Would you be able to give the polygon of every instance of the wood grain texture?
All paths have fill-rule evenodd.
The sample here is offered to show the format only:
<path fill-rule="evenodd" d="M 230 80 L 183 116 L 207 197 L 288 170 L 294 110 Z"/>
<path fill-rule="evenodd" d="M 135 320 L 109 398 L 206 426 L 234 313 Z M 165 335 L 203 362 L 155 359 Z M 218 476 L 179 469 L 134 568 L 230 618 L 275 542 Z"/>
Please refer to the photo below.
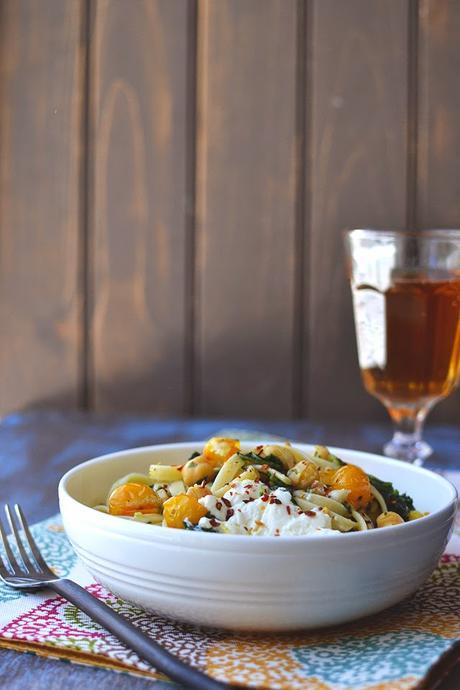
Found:
<path fill-rule="evenodd" d="M 295 237 L 296 149 L 295 115 L 296 39 L 297 3 L 293 0 L 205 0 L 199 2 L 198 29 L 198 118 L 196 198 L 197 215 L 196 322 L 197 346 L 197 411 L 215 414 L 241 414 L 253 416 L 288 416 L 292 414 L 293 388 L 292 354 L 293 348 Z"/>
<path fill-rule="evenodd" d="M 81 347 L 79 278 L 80 166 L 84 54 L 81 43 L 84 3 L 79 0 L 2 0 L 0 11 L 0 309 L 1 335 L 0 360 L 0 412 L 52 400 L 63 405 L 74 405 L 78 402 Z"/>
<path fill-rule="evenodd" d="M 310 169 L 309 173 L 310 215 L 307 230 L 305 262 L 307 266 L 309 313 L 305 336 L 307 365 L 304 385 L 305 397 L 304 412 L 315 417 L 339 416 L 355 420 L 384 418 L 384 411 L 364 392 L 358 369 L 351 301 L 345 273 L 342 231 L 343 227 L 404 226 L 406 214 L 406 152 L 408 3 L 401 0 L 349 0 L 345 3 L 338 0 L 314 0 L 310 5 L 310 58 L 308 96 L 310 103 Z"/>
<path fill-rule="evenodd" d="M 92 307 L 90 313 L 91 381 L 92 403 L 99 409 L 147 409 L 157 412 L 183 412 L 185 383 L 185 260 L 187 196 L 186 165 L 186 122 L 188 23 L 190 3 L 177 0 L 95 0 L 91 49 L 91 186 L 90 238 Z"/>
<path fill-rule="evenodd" d="M 419 227 L 460 227 L 460 91 L 459 87 L 460 63 L 460 4 L 455 0 L 421 0 L 419 7 L 419 27 L 418 94 L 418 145 L 417 220 Z M 460 390 L 433 410 L 433 419 L 459 423 Z"/>
<path fill-rule="evenodd" d="M 47 401 L 72 407 L 83 403 L 100 410 L 135 409 L 163 413 L 200 413 L 274 418 L 306 414 L 317 418 L 386 419 L 383 408 L 365 393 L 359 377 L 350 297 L 344 269 L 341 229 L 345 226 L 376 225 L 460 226 L 460 92 L 457 85 L 460 68 L 460 4 L 453 0 L 148 0 L 2 0 L 0 10 L 0 412 Z M 459 391 L 435 409 L 433 419 L 458 422 Z M 302 168 L 307 151 L 307 179 Z"/>

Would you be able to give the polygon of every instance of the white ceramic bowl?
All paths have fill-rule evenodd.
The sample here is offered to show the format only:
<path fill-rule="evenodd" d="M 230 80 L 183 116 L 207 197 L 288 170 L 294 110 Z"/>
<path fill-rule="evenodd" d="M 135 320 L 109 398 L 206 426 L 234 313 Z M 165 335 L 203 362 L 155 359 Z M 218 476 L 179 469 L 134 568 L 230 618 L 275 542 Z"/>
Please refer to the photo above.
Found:
<path fill-rule="evenodd" d="M 431 513 L 425 518 L 405 524 L 367 532 L 317 536 L 264 537 L 202 533 L 143 524 L 98 512 L 89 507 L 103 501 L 113 481 L 132 471 L 145 472 L 150 463 L 180 464 L 201 444 L 183 443 L 147 447 L 114 453 L 85 462 L 66 473 L 59 484 L 60 507 L 66 532 L 78 555 L 96 579 L 117 595 L 146 609 L 188 622 L 243 630 L 284 630 L 325 626 L 344 622 L 377 612 L 398 602 L 416 590 L 433 571 L 450 535 L 456 508 L 457 496 L 454 487 L 442 477 L 424 469 L 366 453 L 340 449 L 330 449 L 343 460 L 357 464 L 384 480 L 391 480 L 396 488 L 413 496 L 417 509 Z M 310 450 L 309 446 L 298 444 L 299 449 Z"/>

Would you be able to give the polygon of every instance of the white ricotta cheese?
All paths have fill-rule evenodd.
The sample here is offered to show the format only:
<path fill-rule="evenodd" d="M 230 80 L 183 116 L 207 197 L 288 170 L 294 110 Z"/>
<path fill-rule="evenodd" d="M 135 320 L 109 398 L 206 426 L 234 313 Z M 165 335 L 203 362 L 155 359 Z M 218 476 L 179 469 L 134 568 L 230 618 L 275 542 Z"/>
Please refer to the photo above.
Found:
<path fill-rule="evenodd" d="M 319 507 L 306 513 L 293 503 L 291 495 L 287 489 L 279 488 L 270 492 L 269 488 L 260 481 L 234 481 L 223 497 L 206 496 L 199 501 L 213 517 L 200 518 L 199 527 L 226 533 L 266 536 L 336 534 L 331 528 L 331 518 Z"/>

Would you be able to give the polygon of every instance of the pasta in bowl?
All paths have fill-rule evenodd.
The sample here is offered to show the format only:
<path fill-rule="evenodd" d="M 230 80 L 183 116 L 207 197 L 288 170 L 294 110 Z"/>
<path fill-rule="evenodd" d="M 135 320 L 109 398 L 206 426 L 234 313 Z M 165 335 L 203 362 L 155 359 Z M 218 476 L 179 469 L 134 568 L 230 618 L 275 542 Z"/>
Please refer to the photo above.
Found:
<path fill-rule="evenodd" d="M 249 535 L 225 528 L 231 520 L 215 518 L 224 527 L 210 531 L 198 523 L 214 511 L 197 501 L 207 512 L 199 516 L 171 510 L 171 519 L 177 519 L 176 528 L 164 527 L 166 503 L 176 496 L 183 496 L 194 487 L 210 489 L 229 457 L 216 461 L 212 475 L 184 481 L 183 469 L 195 452 L 204 455 L 204 447 L 196 443 L 159 445 L 120 451 L 82 463 L 65 474 L 59 485 L 59 498 L 65 531 L 81 561 L 98 581 L 118 596 L 151 611 L 187 622 L 243 630 L 288 630 L 317 627 L 345 622 L 382 610 L 414 592 L 433 571 L 449 537 L 456 508 L 456 491 L 448 481 L 428 470 L 367 453 L 330 447 L 327 457 L 321 457 L 324 450 L 298 443 L 288 449 L 303 456 L 283 472 L 266 462 L 245 462 L 242 471 L 206 497 L 222 501 L 229 489 L 217 495 L 236 481 L 261 481 L 265 486 L 263 495 L 278 495 L 277 476 L 267 468 L 291 477 L 300 459 L 314 455 L 318 471 L 342 469 L 338 461 L 359 467 L 374 485 L 372 476 L 380 480 L 377 490 L 383 495 L 388 510 L 378 513 L 373 500 L 364 508 L 358 494 L 339 501 L 354 527 L 345 533 L 334 527 L 339 512 L 303 496 L 332 520 L 327 532 L 312 530 L 303 534 L 283 531 L 276 537 L 279 522 L 268 531 Z M 140 505 L 135 501 L 127 507 L 122 501 L 111 515 L 108 500 L 116 489 L 131 483 L 145 486 L 147 496 L 151 488 L 160 498 L 149 505 Z M 402 509 L 395 501 L 409 499 L 420 512 L 430 513 L 417 520 L 406 517 L 395 526 L 377 527 L 377 515 Z M 297 491 L 321 497 L 317 484 L 305 486 L 291 484 L 290 502 Z M 351 511 L 350 497 L 364 521 L 375 520 L 375 526 L 361 530 Z M 247 455 L 269 445 L 262 440 L 255 444 L 242 443 L 236 452 Z M 242 473 L 256 469 L 260 479 L 241 479 Z M 331 492 L 352 490 L 330 485 L 323 497 L 331 499 Z M 280 504 L 269 501 L 265 512 L 280 509 Z M 323 461 L 337 463 L 337 467 L 319 467 Z M 297 505 L 308 516 L 309 507 Z M 104 506 L 103 510 L 94 510 L 95 505 Z M 164 495 L 160 488 L 169 485 Z"/>
<path fill-rule="evenodd" d="M 148 474 L 131 473 L 117 480 L 110 489 L 105 503 L 94 506 L 97 510 L 143 522 L 171 528 L 254 536 L 320 536 L 340 532 L 363 531 L 396 525 L 423 517 L 425 513 L 415 510 L 412 498 L 400 492 L 390 483 L 368 474 L 357 465 L 344 462 L 324 446 L 315 446 L 311 452 L 300 451 L 289 444 L 259 444 L 244 453 L 238 439 L 214 437 L 205 443 L 201 451 L 195 451 L 182 464 L 169 466 L 151 463 Z"/>

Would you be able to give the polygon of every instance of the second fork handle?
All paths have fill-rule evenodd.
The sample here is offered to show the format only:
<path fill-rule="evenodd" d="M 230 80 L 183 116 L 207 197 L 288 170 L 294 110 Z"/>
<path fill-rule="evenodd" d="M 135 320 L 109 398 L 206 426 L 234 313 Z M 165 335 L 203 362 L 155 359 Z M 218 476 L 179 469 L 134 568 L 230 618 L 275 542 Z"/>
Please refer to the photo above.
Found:
<path fill-rule="evenodd" d="M 50 588 L 72 603 L 116 637 L 130 649 L 136 652 L 139 657 L 147 661 L 164 674 L 188 688 L 199 690 L 229 690 L 231 686 L 211 678 L 200 671 L 186 664 L 178 659 L 145 634 L 130 622 L 93 596 L 78 584 L 68 579 L 62 579 L 49 584 Z"/>

